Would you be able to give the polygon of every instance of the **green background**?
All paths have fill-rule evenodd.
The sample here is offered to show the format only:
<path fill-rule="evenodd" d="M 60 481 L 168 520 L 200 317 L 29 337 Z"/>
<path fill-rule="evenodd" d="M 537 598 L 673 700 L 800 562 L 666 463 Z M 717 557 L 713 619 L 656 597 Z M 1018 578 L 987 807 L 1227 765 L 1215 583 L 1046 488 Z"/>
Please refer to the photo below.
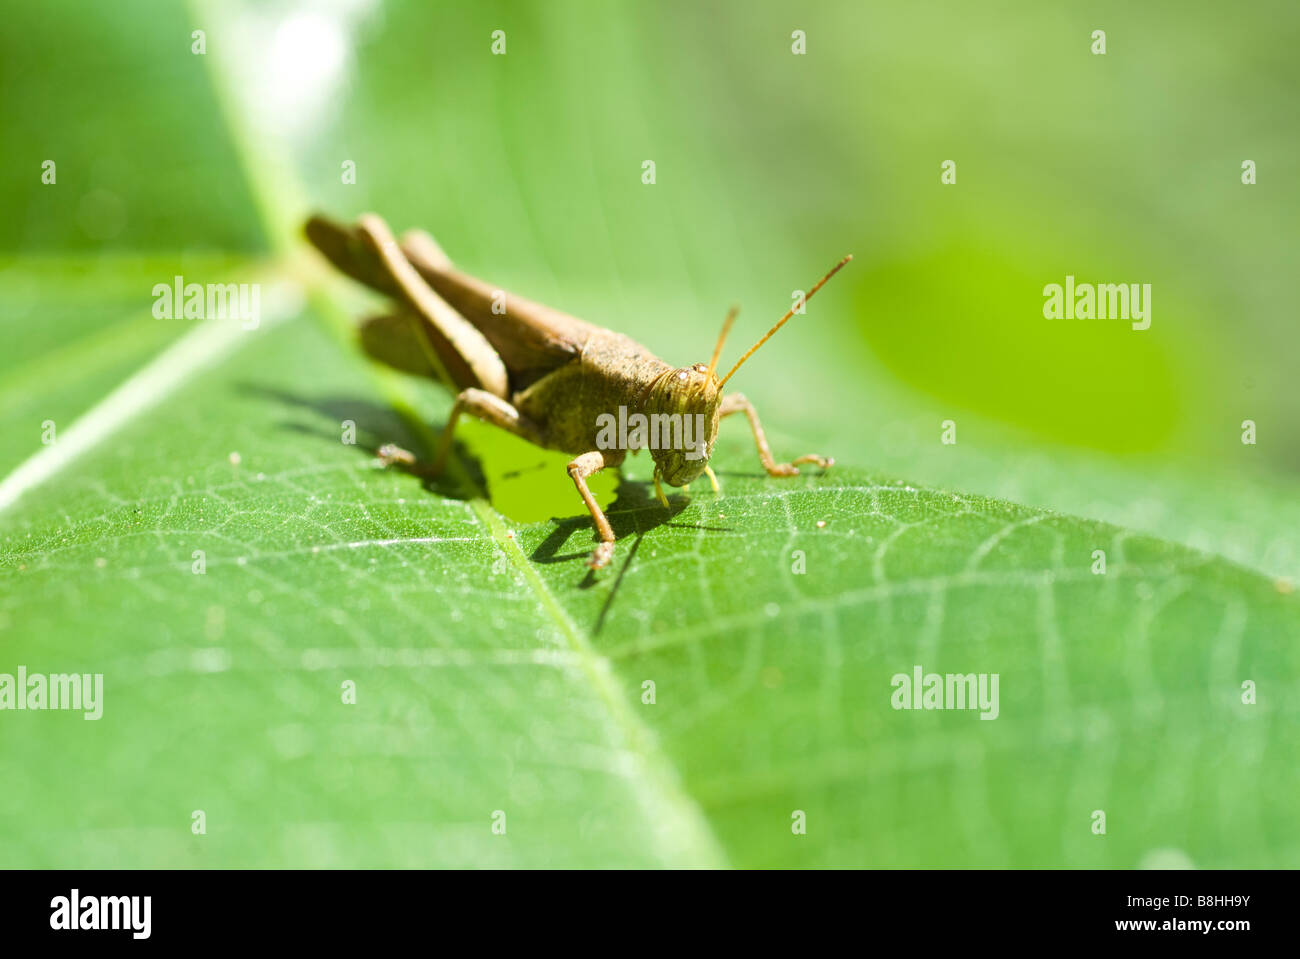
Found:
<path fill-rule="evenodd" d="M 0 712 L 0 866 L 672 865 L 1297 865 L 1297 735 L 1300 395 L 1294 387 L 1297 178 L 1295 5 L 1186 4 L 370 3 L 64 3 L 8 11 L 0 42 L 0 423 L 0 670 L 104 672 L 105 715 Z M 349 327 L 376 301 L 323 271 L 296 231 L 311 209 L 429 228 L 458 263 L 508 289 L 633 335 L 673 364 L 706 361 L 727 306 L 743 307 L 727 356 L 738 353 L 844 252 L 856 260 L 737 376 L 782 458 L 816 449 L 838 460 L 826 475 L 763 478 L 742 423 L 726 423 L 715 462 L 724 488 L 654 504 L 644 461 L 593 483 L 621 538 L 610 570 L 585 576 L 590 530 L 558 455 L 467 424 L 455 477 L 433 487 L 375 468 L 369 451 L 389 440 L 427 451 L 450 405 L 442 391 L 371 367 L 356 351 Z M 182 273 L 190 282 L 261 281 L 265 322 L 252 333 L 151 317 L 152 286 Z M 913 668 L 1001 674 L 1001 716 L 891 710 L 889 678 Z M 1151 283 L 1152 326 L 1044 320 L 1042 287 L 1071 273 L 1081 281 Z M 341 421 L 357 423 L 358 446 L 340 444 Z M 957 184 L 940 184 L 942 161 L 956 161 Z"/>

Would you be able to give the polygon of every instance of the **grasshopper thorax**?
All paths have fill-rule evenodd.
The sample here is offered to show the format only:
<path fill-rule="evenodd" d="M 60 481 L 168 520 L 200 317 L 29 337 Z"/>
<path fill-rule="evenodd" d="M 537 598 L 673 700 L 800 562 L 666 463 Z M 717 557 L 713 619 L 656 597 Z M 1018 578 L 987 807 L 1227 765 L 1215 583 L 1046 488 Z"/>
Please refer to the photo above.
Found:
<path fill-rule="evenodd" d="M 657 476 L 672 486 L 684 486 L 701 475 L 707 466 L 718 433 L 720 404 L 722 395 L 717 377 L 706 364 L 698 364 L 690 367 L 666 370 L 652 382 L 646 393 L 643 409 L 650 422 L 651 436 L 658 432 L 659 442 L 651 444 L 651 454 L 655 462 Z"/>

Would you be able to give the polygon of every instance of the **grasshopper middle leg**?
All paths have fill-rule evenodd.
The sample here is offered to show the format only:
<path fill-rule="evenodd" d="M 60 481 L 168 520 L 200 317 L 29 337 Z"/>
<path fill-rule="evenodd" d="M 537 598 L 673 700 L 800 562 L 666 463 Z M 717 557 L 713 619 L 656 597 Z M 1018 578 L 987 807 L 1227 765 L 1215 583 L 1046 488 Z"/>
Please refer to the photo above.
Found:
<path fill-rule="evenodd" d="M 452 446 L 455 427 L 462 413 L 466 413 L 505 430 L 536 445 L 545 446 L 544 437 L 540 428 L 503 399 L 480 389 L 470 388 L 459 394 L 440 437 L 434 459 L 427 465 L 419 464 L 413 453 L 391 444 L 385 444 L 378 452 L 379 457 L 386 465 L 401 464 L 421 475 L 432 477 L 441 474 Z M 587 485 L 587 478 L 604 468 L 620 465 L 626 455 L 625 451 L 615 450 L 605 451 L 597 450 L 579 455 L 568 464 L 567 470 L 592 517 L 600 540 L 588 563 L 593 570 L 607 565 L 614 551 L 615 538 L 611 525 Z"/>
<path fill-rule="evenodd" d="M 444 468 L 451 448 L 455 427 L 462 413 L 467 413 L 482 421 L 487 422 L 537 445 L 544 445 L 540 428 L 504 399 L 479 388 L 470 388 L 461 392 L 456 399 L 440 437 L 433 460 L 427 465 L 420 465 L 412 453 L 390 443 L 379 448 L 378 455 L 385 465 L 400 464 L 411 467 L 422 476 L 437 477 Z"/>
<path fill-rule="evenodd" d="M 753 432 L 761 463 L 768 474 L 775 477 L 787 477 L 799 474 L 798 464 L 813 463 L 824 469 L 832 466 L 835 460 L 815 454 L 809 454 L 799 457 L 788 463 L 779 463 L 775 462 L 755 409 L 748 399 L 741 392 L 724 395 L 720 409 L 720 417 L 724 418 L 735 413 L 742 412 L 746 415 Z"/>

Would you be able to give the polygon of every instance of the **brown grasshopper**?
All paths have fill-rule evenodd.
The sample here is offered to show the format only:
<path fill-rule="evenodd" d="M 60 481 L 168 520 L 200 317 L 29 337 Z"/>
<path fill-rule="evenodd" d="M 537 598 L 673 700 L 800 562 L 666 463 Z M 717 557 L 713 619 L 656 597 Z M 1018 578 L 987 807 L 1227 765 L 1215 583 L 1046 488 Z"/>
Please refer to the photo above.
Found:
<path fill-rule="evenodd" d="M 724 342 L 738 311 L 729 311 L 709 363 L 674 368 L 628 337 L 499 290 L 477 278 L 457 271 L 431 236 L 421 231 L 408 232 L 399 244 L 380 217 L 364 214 L 352 228 L 315 215 L 305 225 L 306 236 L 340 271 L 397 301 L 395 312 L 365 320 L 360 330 L 361 345 L 372 357 L 405 372 L 434 377 L 458 392 L 427 475 L 438 475 L 446 462 L 458 418 L 465 412 L 539 446 L 575 456 L 566 468 L 592 517 L 600 540 L 587 565 L 594 569 L 608 564 L 616 540 L 609 522 L 587 486 L 587 478 L 604 468 L 620 466 L 628 449 L 599 448 L 598 421 L 624 407 L 644 414 L 702 415 L 706 439 L 691 449 L 651 447 L 656 494 L 665 507 L 669 506 L 660 481 L 683 488 L 704 473 L 717 493 L 719 483 L 709 465 L 721 418 L 743 411 L 751 425 L 762 466 L 771 476 L 794 476 L 802 462 L 828 468 L 834 461 L 812 453 L 788 463 L 775 462 L 753 405 L 740 393 L 722 396 L 722 387 L 750 357 L 796 313 L 793 307 L 720 379 L 714 374 Z M 417 465 L 413 454 L 389 444 L 378 451 L 384 462 Z M 853 257 L 846 256 L 805 294 L 805 302 Z"/>

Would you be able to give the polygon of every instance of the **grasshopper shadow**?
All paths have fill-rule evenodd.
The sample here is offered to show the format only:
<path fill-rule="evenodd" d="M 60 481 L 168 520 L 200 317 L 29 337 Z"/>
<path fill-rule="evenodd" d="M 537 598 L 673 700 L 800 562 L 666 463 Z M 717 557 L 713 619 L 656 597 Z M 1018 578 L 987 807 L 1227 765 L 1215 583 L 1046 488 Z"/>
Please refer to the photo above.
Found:
<path fill-rule="evenodd" d="M 337 431 L 301 422 L 284 422 L 280 428 L 318 439 L 323 443 L 346 445 L 368 457 L 375 457 L 380 446 L 392 442 L 412 450 L 424 462 L 431 454 L 392 407 L 353 397 L 340 395 L 309 397 L 258 384 L 246 383 L 239 387 L 244 393 L 288 407 L 307 410 L 340 425 Z M 620 474 L 614 500 L 605 511 L 620 547 L 613 558 L 619 569 L 595 627 L 599 631 L 645 534 L 659 526 L 725 532 L 729 527 L 714 527 L 673 521 L 692 502 L 688 493 L 670 491 L 668 510 L 654 497 L 652 484 L 631 480 Z M 538 563 L 586 563 L 597 542 L 591 517 L 585 510 L 568 517 L 552 517 L 553 529 L 531 554 L 530 559 Z M 447 476 L 429 477 L 417 466 L 394 465 L 390 467 L 418 478 L 424 490 L 453 499 L 468 499 L 470 494 L 458 480 Z M 473 481 L 483 490 L 487 483 L 476 458 L 457 442 L 452 449 Z M 356 443 L 341 444 L 344 421 L 355 423 Z M 602 581 L 588 568 L 579 588 L 590 588 Z M 575 509 L 581 509 L 581 502 L 574 493 Z"/>
<path fill-rule="evenodd" d="M 683 496 L 673 496 L 669 498 L 670 508 L 666 510 L 660 502 L 649 492 L 649 484 L 628 480 L 620 475 L 614 500 L 605 511 L 618 543 L 634 535 L 638 540 L 649 530 L 667 523 L 689 504 Z M 585 512 L 566 518 L 553 517 L 554 530 L 534 550 L 529 559 L 539 563 L 556 563 L 588 559 L 598 542 L 590 514 Z M 569 552 L 559 552 L 577 532 L 578 536 L 578 550 Z"/>
<path fill-rule="evenodd" d="M 597 616 L 592 632 L 600 634 L 646 534 L 657 527 L 668 526 L 676 528 L 727 531 L 723 528 L 672 521 L 689 505 L 689 498 L 681 494 L 669 495 L 669 508 L 665 509 L 651 491 L 653 487 L 647 483 L 630 480 L 620 475 L 615 499 L 605 511 L 618 544 L 613 563 L 617 568 L 612 584 Z M 584 513 L 573 517 L 552 519 L 555 528 L 534 550 L 529 559 L 538 563 L 586 562 L 597 542 L 590 514 Z M 580 589 L 590 589 L 601 581 L 593 570 L 586 569 L 584 578 L 578 585 Z M 560 552 L 576 534 L 579 547 L 577 551 Z"/>
<path fill-rule="evenodd" d="M 618 543 L 634 536 L 636 544 L 648 532 L 661 526 L 677 528 L 726 532 L 730 527 L 716 527 L 672 521 L 692 502 L 689 495 L 674 491 L 669 496 L 669 506 L 666 510 L 652 492 L 653 487 L 650 483 L 631 480 L 620 474 L 614 500 L 605 511 Z M 598 542 L 590 514 L 585 512 L 566 518 L 553 517 L 554 529 L 534 550 L 529 559 L 539 563 L 556 563 L 587 559 Z M 575 551 L 560 552 L 577 532 L 579 548 Z"/>
<path fill-rule="evenodd" d="M 285 406 L 314 412 L 339 424 L 337 431 L 298 422 L 280 423 L 282 429 L 348 447 L 370 458 L 377 457 L 379 448 L 385 444 L 394 443 L 415 453 L 421 462 L 414 465 L 393 464 L 390 469 L 408 474 L 420 480 L 424 489 L 454 499 L 469 499 L 469 493 L 460 482 L 446 474 L 432 478 L 419 467 L 432 456 L 423 442 L 391 407 L 367 400 L 339 395 L 307 397 L 263 385 L 246 383 L 239 386 L 243 393 L 276 402 Z M 484 478 L 474 458 L 467 455 L 460 442 L 454 442 L 452 451 L 465 466 L 470 478 L 482 488 Z M 342 444 L 343 424 L 349 421 L 355 425 L 355 444 Z"/>

